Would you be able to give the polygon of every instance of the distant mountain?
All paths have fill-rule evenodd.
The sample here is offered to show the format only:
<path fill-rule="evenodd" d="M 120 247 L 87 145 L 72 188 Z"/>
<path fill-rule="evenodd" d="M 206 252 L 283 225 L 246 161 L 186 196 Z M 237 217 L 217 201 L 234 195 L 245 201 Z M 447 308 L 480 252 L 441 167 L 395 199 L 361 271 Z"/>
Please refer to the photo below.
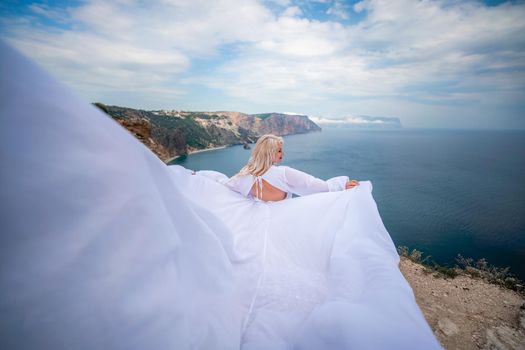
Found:
<path fill-rule="evenodd" d="M 148 111 L 116 106 L 110 106 L 95 102 L 96 106 L 114 119 L 131 132 L 142 142 L 163 160 L 167 161 L 177 156 L 187 154 L 197 150 L 229 145 L 253 143 L 263 134 L 270 133 L 281 136 L 322 130 L 305 115 L 274 113 L 256 114 L 252 115 L 239 112 L 220 111 L 216 112 L 199 112 L 158 110 Z"/>
<path fill-rule="evenodd" d="M 359 128 L 403 128 L 399 118 L 391 117 L 374 117 L 361 115 L 359 116 L 348 116 L 341 118 L 311 117 L 309 118 L 316 123 L 322 126 L 338 127 Z"/>

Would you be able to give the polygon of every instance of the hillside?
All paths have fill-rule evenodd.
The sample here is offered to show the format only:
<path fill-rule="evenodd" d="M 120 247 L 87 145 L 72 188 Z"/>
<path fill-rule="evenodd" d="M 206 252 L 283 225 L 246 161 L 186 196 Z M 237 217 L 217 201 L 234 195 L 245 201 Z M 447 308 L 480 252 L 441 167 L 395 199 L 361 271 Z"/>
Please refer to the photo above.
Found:
<path fill-rule="evenodd" d="M 253 143 L 263 134 L 270 133 L 281 136 L 316 131 L 321 131 L 320 127 L 304 115 L 294 115 L 278 113 L 271 113 L 251 115 L 239 112 L 231 112 L 225 111 L 209 112 L 171 111 L 162 110 L 148 111 L 116 106 L 110 106 L 95 102 L 96 106 L 117 121 L 131 132 L 142 142 L 164 161 L 198 150 L 230 145 Z"/>

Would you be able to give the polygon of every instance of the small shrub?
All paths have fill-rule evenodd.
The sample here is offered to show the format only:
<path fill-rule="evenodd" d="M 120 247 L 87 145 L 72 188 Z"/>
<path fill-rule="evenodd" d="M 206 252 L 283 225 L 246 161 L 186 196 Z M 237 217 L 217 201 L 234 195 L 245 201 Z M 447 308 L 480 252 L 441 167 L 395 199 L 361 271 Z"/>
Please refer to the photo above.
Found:
<path fill-rule="evenodd" d="M 475 262 L 470 258 L 466 259 L 459 254 L 456 260 L 460 265 L 464 267 L 465 272 L 473 276 L 481 278 L 491 283 L 499 285 L 516 291 L 525 294 L 523 287 L 523 282 L 515 276 L 509 272 L 510 267 L 500 268 L 489 264 L 484 257 Z"/>
<path fill-rule="evenodd" d="M 468 266 L 464 269 L 464 272 L 468 274 L 473 277 L 481 277 L 480 271 L 478 269 Z"/>
<path fill-rule="evenodd" d="M 404 256 L 407 257 L 408 255 L 408 247 L 406 246 L 398 246 L 397 249 L 397 251 L 400 256 Z"/>
<path fill-rule="evenodd" d="M 97 107 L 104 112 L 104 113 L 109 114 L 109 112 L 105 104 L 99 102 L 95 102 L 95 103 L 92 104 Z"/>
<path fill-rule="evenodd" d="M 397 248 L 399 256 L 404 256 L 410 259 L 410 260 L 420 264 L 425 265 L 425 262 L 431 257 L 430 255 L 422 259 L 423 254 L 422 252 L 417 250 L 418 249 L 414 249 L 409 254 L 409 250 L 408 247 L 404 246 L 400 246 Z"/>
<path fill-rule="evenodd" d="M 456 260 L 457 264 L 453 267 L 448 267 L 440 265 L 432 259 L 432 265 L 425 262 L 430 259 L 430 255 L 424 258 L 422 252 L 415 249 L 409 250 L 408 246 L 399 246 L 397 249 L 399 255 L 406 257 L 412 261 L 420 264 L 426 267 L 424 272 L 428 274 L 432 272 L 438 272 L 433 276 L 448 278 L 455 278 L 461 273 L 470 275 L 470 276 L 483 279 L 490 283 L 499 285 L 506 288 L 516 291 L 525 296 L 525 283 L 509 272 L 510 267 L 501 268 L 491 265 L 483 258 L 475 261 L 471 258 L 466 258 L 458 253 Z"/>
<path fill-rule="evenodd" d="M 434 263 L 434 268 L 438 273 L 438 277 L 450 278 L 454 278 L 458 276 L 459 274 L 455 268 L 445 267 L 447 266 L 442 266 L 436 263 Z"/>

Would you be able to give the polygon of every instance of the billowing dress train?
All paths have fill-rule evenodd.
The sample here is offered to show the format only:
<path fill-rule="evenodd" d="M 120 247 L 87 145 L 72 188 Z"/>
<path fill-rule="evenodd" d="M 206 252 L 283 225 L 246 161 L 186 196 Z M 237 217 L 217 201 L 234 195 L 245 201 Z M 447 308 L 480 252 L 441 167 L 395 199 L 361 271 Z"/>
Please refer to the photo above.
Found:
<path fill-rule="evenodd" d="M 313 189 L 306 182 L 293 188 L 300 196 L 274 202 L 257 201 L 229 186 L 227 176 L 212 170 L 197 172 L 175 165 L 167 166 L 118 124 L 53 79 L 22 56 L 0 42 L 0 121 L 0 146 L 2 166 L 0 256 L 0 342 L 5 349 L 411 349 L 442 349 L 415 301 L 412 290 L 398 269 L 399 255 L 380 218 L 369 180 L 352 189 L 344 190 L 340 187 L 346 177 L 324 182 L 328 191 Z M 280 165 L 275 171 L 287 170 Z"/>
<path fill-rule="evenodd" d="M 348 176 L 339 176 L 324 181 L 287 166 L 273 166 L 262 177 L 272 185 L 290 193 L 304 195 L 275 202 L 258 201 L 247 191 L 256 180 L 250 175 L 230 178 L 216 171 L 198 171 L 192 176 L 190 170 L 178 165 L 171 165 L 170 169 L 174 174 L 174 181 L 186 189 L 188 201 L 212 213 L 230 233 L 224 237 L 218 237 L 228 253 L 237 283 L 238 299 L 246 311 L 243 315 L 242 336 L 243 349 L 339 348 L 380 349 L 439 348 L 414 299 L 411 289 L 398 269 L 399 257 L 393 243 L 380 218 L 372 193 L 372 182 L 362 180 L 359 186 L 349 190 L 343 190 Z"/>

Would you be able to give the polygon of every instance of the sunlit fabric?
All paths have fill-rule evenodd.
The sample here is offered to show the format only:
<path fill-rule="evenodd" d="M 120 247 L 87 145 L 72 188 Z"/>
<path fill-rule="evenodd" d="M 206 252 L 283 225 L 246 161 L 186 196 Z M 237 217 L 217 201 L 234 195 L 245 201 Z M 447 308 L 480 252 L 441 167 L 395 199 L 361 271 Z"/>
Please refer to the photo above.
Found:
<path fill-rule="evenodd" d="M 167 166 L 120 125 L 55 81 L 30 61 L 0 43 L 0 150 L 1 154 L 0 333 L 2 348 L 9 349 L 441 349 L 416 303 L 412 290 L 398 268 L 399 256 L 381 220 L 372 193 L 372 183 L 364 180 L 354 189 L 312 193 L 276 202 L 255 201 L 221 183 L 221 173 L 196 173 L 179 166 Z"/>

